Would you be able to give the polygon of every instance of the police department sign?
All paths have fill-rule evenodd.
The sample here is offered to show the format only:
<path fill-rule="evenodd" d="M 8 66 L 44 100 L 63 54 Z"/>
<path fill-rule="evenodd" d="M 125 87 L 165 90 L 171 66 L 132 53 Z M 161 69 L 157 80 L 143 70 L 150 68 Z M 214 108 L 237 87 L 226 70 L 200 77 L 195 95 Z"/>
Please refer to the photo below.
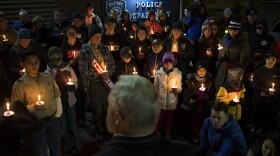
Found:
<path fill-rule="evenodd" d="M 118 18 L 120 18 L 120 16 L 123 10 L 126 10 L 126 2 L 123 0 L 110 0 L 106 1 L 106 13 L 108 17 L 111 10 L 115 10 L 117 13 Z"/>

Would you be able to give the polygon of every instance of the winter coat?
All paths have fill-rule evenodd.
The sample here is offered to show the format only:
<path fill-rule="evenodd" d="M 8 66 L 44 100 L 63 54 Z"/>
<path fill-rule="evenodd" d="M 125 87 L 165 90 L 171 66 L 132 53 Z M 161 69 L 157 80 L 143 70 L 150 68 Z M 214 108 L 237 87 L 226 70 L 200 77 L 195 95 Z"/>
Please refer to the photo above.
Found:
<path fill-rule="evenodd" d="M 114 33 L 116 34 L 110 35 L 104 34 L 102 35 L 102 39 L 101 41 L 103 44 L 108 46 L 109 50 L 113 56 L 116 62 L 120 62 L 121 61 L 120 52 L 123 46 L 124 48 L 125 44 L 125 39 L 122 35 L 118 34 Z M 110 49 L 110 46 L 115 46 L 114 48 Z"/>
<path fill-rule="evenodd" d="M 187 38 L 193 41 L 193 42 L 197 41 L 200 37 L 201 33 L 201 29 L 203 22 L 202 18 L 198 16 L 195 16 L 191 15 L 188 20 L 187 26 L 188 26 Z"/>
<path fill-rule="evenodd" d="M 57 69 L 55 68 L 51 68 L 48 64 L 46 72 L 45 73 L 50 75 L 55 79 L 57 84 L 60 89 L 61 94 L 62 104 L 65 107 L 72 107 L 77 101 L 77 99 L 75 95 L 74 90 L 71 90 L 67 89 L 67 82 L 69 82 L 69 78 L 71 78 L 71 82 L 73 82 L 75 86 L 75 89 L 79 88 L 78 87 L 77 78 L 75 73 L 72 67 L 69 66 L 71 65 L 67 65 L 66 67 L 59 69 L 61 73 L 61 77 L 63 81 L 64 79 L 64 83 L 62 82 L 64 84 L 60 84 L 56 78 L 57 73 Z M 67 101 L 65 101 L 62 99 L 65 97 L 62 97 L 64 94 L 68 94 L 65 96 L 67 97 Z M 67 105 L 66 103 L 67 102 Z"/>
<path fill-rule="evenodd" d="M 168 75 L 164 72 L 163 67 L 161 67 L 156 73 L 154 84 L 159 91 L 160 97 L 160 99 L 161 109 L 168 110 L 175 110 L 178 102 L 178 94 L 173 92 L 172 90 L 172 86 L 177 86 L 177 91 L 179 94 L 182 90 L 182 83 L 181 85 L 182 78 L 181 71 L 176 68 L 174 68 L 172 72 Z"/>
<path fill-rule="evenodd" d="M 264 32 L 263 34 L 259 35 L 255 32 L 253 32 L 250 37 L 250 58 L 249 56 L 250 60 L 251 60 L 255 52 L 256 53 L 262 53 L 264 57 L 264 55 L 268 50 L 269 50 L 271 46 L 274 42 L 274 38 L 269 34 Z"/>
<path fill-rule="evenodd" d="M 226 75 L 225 70 L 226 66 L 229 64 L 234 64 L 238 63 L 242 65 L 244 67 L 247 65 L 248 61 L 250 47 L 249 46 L 248 37 L 247 33 L 243 33 L 243 34 L 238 35 L 236 39 L 232 39 L 228 34 L 224 36 L 223 41 L 221 45 L 223 48 L 224 56 L 218 55 L 218 59 L 220 63 L 219 62 L 218 70 L 216 78 L 216 84 L 215 84 L 217 89 L 221 87 L 224 83 Z"/>
<path fill-rule="evenodd" d="M 244 94 L 246 90 L 243 85 L 237 91 L 227 84 L 223 85 L 225 86 L 220 87 L 216 96 L 217 96 L 216 98 L 217 102 L 223 102 L 227 104 L 228 106 L 229 112 L 233 117 L 236 121 L 237 120 L 241 119 L 241 113 L 242 111 L 241 104 L 243 104 L 244 99 L 245 95 L 246 94 Z M 236 95 L 240 102 L 237 104 L 232 102 L 233 99 L 236 98 Z"/>
<path fill-rule="evenodd" d="M 248 151 L 248 150 L 244 136 L 240 127 L 236 121 L 230 116 L 227 122 L 219 129 L 215 129 L 212 125 L 211 121 L 211 117 L 206 118 L 204 122 L 202 130 L 202 134 L 200 148 L 200 155 L 203 156 L 210 150 L 211 151 L 211 155 L 216 156 L 246 156 Z"/>
<path fill-rule="evenodd" d="M 124 75 L 132 75 L 134 71 L 134 68 L 137 73 L 139 70 L 136 63 L 132 60 L 128 63 L 125 63 L 121 61 L 122 62 L 117 63 L 115 70 L 115 71 L 112 75 L 112 79 L 115 83 L 118 80 L 119 76 Z"/>

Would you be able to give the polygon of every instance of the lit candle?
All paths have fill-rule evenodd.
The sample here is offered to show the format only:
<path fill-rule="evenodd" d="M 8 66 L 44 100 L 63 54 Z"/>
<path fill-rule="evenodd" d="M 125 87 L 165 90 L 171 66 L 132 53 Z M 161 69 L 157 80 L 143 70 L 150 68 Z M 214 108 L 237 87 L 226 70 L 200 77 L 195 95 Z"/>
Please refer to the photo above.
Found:
<path fill-rule="evenodd" d="M 176 83 L 175 81 L 172 86 L 172 90 L 173 92 L 177 92 L 177 88 Z"/>
<path fill-rule="evenodd" d="M 233 100 L 234 102 L 238 103 L 239 101 L 237 94 Z"/>
<path fill-rule="evenodd" d="M 104 66 L 104 71 L 102 72 L 108 72 L 106 66 Z"/>
<path fill-rule="evenodd" d="M 10 104 L 9 103 L 5 104 L 7 105 L 7 110 L 9 113 Z"/>
<path fill-rule="evenodd" d="M 270 95 L 273 95 L 275 91 L 275 87 L 274 89 L 275 84 L 273 82 L 272 84 L 272 88 L 269 88 L 269 91 Z"/>
<path fill-rule="evenodd" d="M 73 52 L 73 56 L 75 59 L 76 55 L 76 52 L 74 50 Z"/>
<path fill-rule="evenodd" d="M 154 34 L 154 31 L 152 29 L 151 34 Z"/>
<path fill-rule="evenodd" d="M 141 53 L 141 47 L 139 47 L 139 53 Z"/>
<path fill-rule="evenodd" d="M 225 30 L 225 34 L 229 33 L 228 32 L 228 30 Z"/>
<path fill-rule="evenodd" d="M 205 88 L 203 82 L 201 86 L 199 89 L 201 91 L 205 91 Z"/>
<path fill-rule="evenodd" d="M 124 31 L 126 31 L 126 27 L 124 27 Z"/>
<path fill-rule="evenodd" d="M 167 32 L 167 27 L 163 28 L 165 29 L 165 32 Z"/>
<path fill-rule="evenodd" d="M 67 85 L 74 85 L 74 84 L 71 79 L 70 77 L 69 80 L 67 83 Z"/>
<path fill-rule="evenodd" d="M 6 105 L 7 109 L 8 110 L 4 112 L 4 116 L 8 117 L 9 116 L 13 115 L 15 113 L 12 111 L 10 111 L 10 104 L 8 102 Z"/>
<path fill-rule="evenodd" d="M 3 37 L 4 38 L 3 41 L 8 41 L 8 40 L 4 34 Z"/>
<path fill-rule="evenodd" d="M 38 102 L 37 100 L 36 105 L 44 105 L 44 101 L 41 101 L 40 95 L 38 95 Z"/>
<path fill-rule="evenodd" d="M 155 76 L 155 70 L 153 70 L 153 76 Z"/>
<path fill-rule="evenodd" d="M 133 73 L 131 74 L 136 75 L 139 73 L 136 71 L 136 70 L 135 66 L 133 69 Z"/>
<path fill-rule="evenodd" d="M 219 43 L 218 46 L 218 50 L 222 50 L 223 48 Z"/>
<path fill-rule="evenodd" d="M 132 40 L 134 38 L 132 34 L 130 37 Z"/>

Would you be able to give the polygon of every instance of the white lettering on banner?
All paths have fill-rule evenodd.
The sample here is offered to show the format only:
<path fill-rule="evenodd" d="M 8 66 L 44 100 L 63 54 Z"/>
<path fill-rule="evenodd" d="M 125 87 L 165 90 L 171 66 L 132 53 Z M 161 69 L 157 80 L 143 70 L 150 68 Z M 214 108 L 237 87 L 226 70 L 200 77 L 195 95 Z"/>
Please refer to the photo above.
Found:
<path fill-rule="evenodd" d="M 145 7 L 148 8 L 152 8 L 157 7 L 163 3 L 161 2 L 136 2 L 136 8 L 139 9 L 140 7 L 145 8 Z"/>
<path fill-rule="evenodd" d="M 115 1 L 111 3 L 109 3 L 110 8 L 111 7 L 114 6 L 118 6 L 123 7 L 124 3 L 119 1 Z"/>

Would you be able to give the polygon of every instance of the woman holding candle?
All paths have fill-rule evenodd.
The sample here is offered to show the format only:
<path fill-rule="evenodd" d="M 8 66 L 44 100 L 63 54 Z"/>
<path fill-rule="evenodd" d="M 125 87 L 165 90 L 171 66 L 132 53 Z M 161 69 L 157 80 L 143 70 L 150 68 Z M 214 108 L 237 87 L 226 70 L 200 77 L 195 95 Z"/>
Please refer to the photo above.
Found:
<path fill-rule="evenodd" d="M 214 101 L 215 99 L 215 89 L 213 81 L 211 74 L 207 72 L 208 67 L 207 66 L 207 62 L 205 61 L 198 61 L 196 65 L 196 73 L 188 80 L 186 92 L 188 96 L 189 102 L 189 106 L 191 114 L 192 139 L 193 142 L 196 143 L 199 141 L 200 137 L 200 131 L 201 131 L 204 119 L 209 116 L 210 112 L 210 103 Z"/>
<path fill-rule="evenodd" d="M 241 119 L 242 111 L 241 104 L 245 103 L 244 102 L 245 93 L 246 89 L 244 87 L 242 80 L 244 71 L 242 67 L 239 65 L 232 65 L 227 67 L 227 76 L 228 78 L 226 82 L 223 86 L 218 89 L 218 92 L 216 96 L 216 100 L 219 102 L 223 102 L 227 104 L 228 106 L 229 112 L 235 120 L 239 120 Z"/>
<path fill-rule="evenodd" d="M 51 75 L 55 80 L 58 86 L 61 93 L 62 108 L 63 112 L 61 117 L 60 118 L 60 125 L 62 133 L 62 147 L 63 147 L 65 152 L 67 152 L 74 153 L 78 151 L 77 142 L 77 137 L 75 129 L 76 125 L 76 121 L 75 106 L 77 99 L 75 93 L 75 91 L 78 87 L 77 78 L 75 73 L 72 67 L 68 64 L 62 61 L 62 52 L 60 48 L 54 46 L 49 49 L 48 54 L 49 54 L 50 62 L 47 67 L 47 69 L 44 73 Z"/>
<path fill-rule="evenodd" d="M 159 23 L 156 19 L 156 15 L 155 11 L 151 10 L 148 11 L 148 16 L 147 20 L 144 24 L 148 31 L 149 31 L 149 35 L 150 35 L 154 38 L 159 38 L 161 36 L 162 32 L 162 31 L 161 27 Z"/>
<path fill-rule="evenodd" d="M 267 51 L 265 54 L 265 65 L 257 69 L 254 73 L 254 78 L 252 84 L 253 90 L 254 88 L 253 100 L 252 102 L 255 108 L 255 111 L 253 117 L 253 129 L 251 129 L 255 132 L 259 131 L 259 133 L 272 130 L 276 128 L 276 122 L 275 113 L 277 113 L 275 107 L 277 102 L 276 97 L 280 95 L 279 94 L 280 88 L 279 89 L 280 81 L 280 75 L 278 70 L 274 66 L 276 63 L 276 53 L 273 51 Z"/>
<path fill-rule="evenodd" d="M 175 109 L 176 109 L 178 102 L 178 95 L 182 90 L 181 86 L 182 76 L 181 71 L 174 67 L 174 57 L 172 53 L 168 52 L 166 53 L 165 53 L 162 60 L 163 66 L 156 73 L 156 75 L 154 83 L 155 87 L 158 89 L 160 96 L 161 111 L 160 116 L 158 121 L 157 130 L 162 131 L 164 131 L 164 137 L 169 139 L 173 120 L 173 114 Z"/>

